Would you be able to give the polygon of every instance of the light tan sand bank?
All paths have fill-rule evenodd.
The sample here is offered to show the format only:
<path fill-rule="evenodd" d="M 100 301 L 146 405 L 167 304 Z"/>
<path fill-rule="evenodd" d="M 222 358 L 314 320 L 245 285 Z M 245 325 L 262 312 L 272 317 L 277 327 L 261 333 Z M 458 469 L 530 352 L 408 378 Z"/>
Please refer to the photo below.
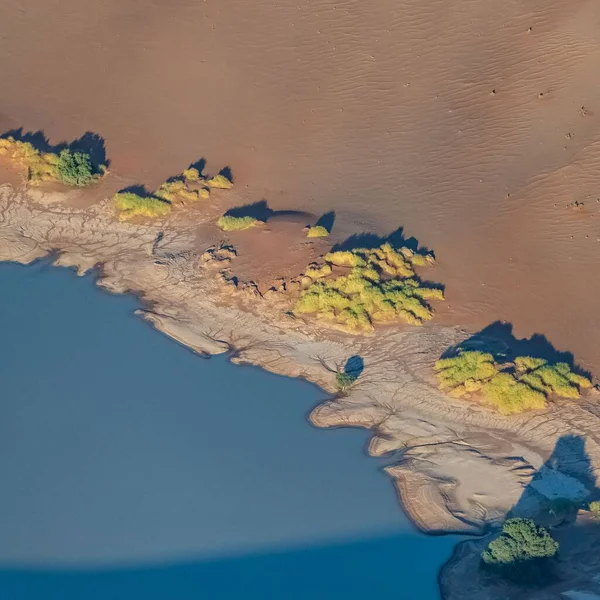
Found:
<path fill-rule="evenodd" d="M 161 331 L 203 355 L 231 351 L 233 361 L 254 364 L 280 374 L 305 378 L 333 392 L 335 371 L 353 354 L 362 357 L 366 368 L 347 397 L 333 396 L 311 412 L 311 422 L 320 427 L 356 426 L 369 428 L 373 434 L 368 451 L 375 456 L 390 455 L 398 460 L 385 471 L 395 480 L 401 501 L 412 518 L 425 532 L 479 532 L 503 518 L 507 510 L 517 503 L 534 474 L 566 435 L 584 438 L 589 463 L 572 462 L 565 467 L 569 475 L 584 480 L 600 468 L 598 392 L 594 391 L 583 400 L 550 405 L 549 410 L 507 418 L 476 405 L 448 398 L 437 390 L 432 375 L 432 365 L 446 347 L 462 340 L 469 334 L 457 328 L 430 325 L 420 328 L 385 328 L 368 337 L 349 336 L 286 315 L 286 295 L 273 293 L 262 296 L 254 282 L 234 284 L 220 275 L 217 259 L 204 251 L 215 242 L 215 231 L 196 214 L 195 220 L 180 216 L 155 224 L 126 223 L 117 221 L 108 200 L 85 209 L 58 202 L 40 202 L 39 193 L 32 198 L 25 190 L 6 185 L 0 187 L 0 259 L 25 263 L 53 253 L 56 265 L 75 267 L 81 273 L 97 266 L 99 285 L 113 292 L 138 294 L 145 306 L 139 313 Z M 221 255 L 225 262 L 239 260 L 231 250 Z"/>

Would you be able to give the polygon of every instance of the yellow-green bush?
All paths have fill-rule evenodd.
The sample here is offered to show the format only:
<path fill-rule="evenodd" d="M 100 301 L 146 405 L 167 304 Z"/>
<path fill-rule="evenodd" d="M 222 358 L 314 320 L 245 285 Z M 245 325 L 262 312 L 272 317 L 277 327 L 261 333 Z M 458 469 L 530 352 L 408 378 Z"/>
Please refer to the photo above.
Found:
<path fill-rule="evenodd" d="M 491 406 L 506 415 L 545 407 L 547 399 L 551 396 L 574 399 L 580 397 L 580 390 L 591 387 L 591 381 L 583 376 L 572 372 L 567 363 L 549 364 L 545 359 L 530 357 L 516 357 L 513 363 L 501 364 L 497 363 L 491 354 L 477 351 L 461 351 L 455 357 L 443 359 L 436 362 L 435 369 L 440 388 L 453 397 L 467 397 L 473 394 L 480 394 L 483 403 Z"/>
<path fill-rule="evenodd" d="M 252 227 L 258 224 L 259 222 L 256 218 L 249 216 L 236 217 L 229 215 L 222 215 L 217 222 L 217 226 L 224 231 L 229 231 L 244 230 Z"/>
<path fill-rule="evenodd" d="M 185 180 L 194 183 L 201 182 L 202 178 L 200 171 L 196 168 L 192 167 L 184 170 L 182 174 Z"/>
<path fill-rule="evenodd" d="M 325 227 L 317 225 L 309 228 L 307 235 L 308 238 L 323 237 L 327 237 L 329 234 L 329 232 Z"/>
<path fill-rule="evenodd" d="M 589 509 L 592 514 L 596 520 L 600 520 L 600 501 L 593 501 L 589 503 Z"/>
<path fill-rule="evenodd" d="M 94 173 L 91 161 L 90 155 L 84 152 L 75 152 L 64 148 L 60 153 L 46 152 L 40 152 L 29 142 L 20 141 L 10 137 L 0 138 L 0 155 L 6 156 L 10 160 L 25 170 L 28 181 L 34 184 L 52 181 L 57 181 L 66 185 L 84 186 L 89 184 L 103 175 L 107 169 L 104 165 L 100 165 L 98 173 Z"/>
<path fill-rule="evenodd" d="M 179 179 L 172 180 L 162 184 L 155 193 L 156 196 L 172 202 L 179 200 L 193 202 L 200 199 L 199 191 L 188 188 L 186 181 Z"/>
<path fill-rule="evenodd" d="M 314 280 L 322 278 L 327 276 L 332 273 L 332 267 L 328 264 L 324 264 L 320 266 L 316 263 L 312 263 L 306 270 L 304 274 Z"/>
<path fill-rule="evenodd" d="M 443 292 L 438 289 L 424 287 L 416 277 L 413 266 L 417 261 L 421 264 L 433 264 L 433 257 L 416 259 L 419 255 L 405 248 L 396 251 L 387 243 L 377 248 L 330 252 L 324 256 L 324 264 L 321 268 L 312 264 L 305 274 L 317 280 L 302 293 L 294 308 L 296 314 L 316 313 L 319 318 L 333 321 L 350 331 L 367 331 L 373 329 L 373 324 L 403 320 L 410 324 L 419 325 L 432 318 L 433 314 L 427 300 L 444 300 Z M 344 273 L 334 277 L 327 277 L 333 272 L 332 267 L 347 267 Z M 313 273 L 320 276 L 313 277 Z"/>
<path fill-rule="evenodd" d="M 233 183 L 226 177 L 222 174 L 218 174 L 205 182 L 209 187 L 221 189 L 229 189 L 233 187 Z"/>
<path fill-rule="evenodd" d="M 116 208 L 119 212 L 119 219 L 124 220 L 137 216 L 154 217 L 164 216 L 169 213 L 171 206 L 169 202 L 153 196 L 142 196 L 132 192 L 119 192 L 113 197 L 113 201 Z"/>

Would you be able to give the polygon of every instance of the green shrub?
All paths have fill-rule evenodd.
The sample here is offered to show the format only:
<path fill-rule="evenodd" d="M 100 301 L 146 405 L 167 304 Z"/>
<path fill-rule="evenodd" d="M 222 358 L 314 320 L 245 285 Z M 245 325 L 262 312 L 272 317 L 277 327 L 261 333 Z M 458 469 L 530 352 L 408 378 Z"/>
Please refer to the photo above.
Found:
<path fill-rule="evenodd" d="M 423 257 L 405 248 L 396 251 L 387 243 L 378 248 L 331 252 L 324 256 L 325 265 L 311 264 L 307 273 L 316 274 L 323 268 L 328 275 L 322 275 L 302 293 L 294 308 L 296 314 L 316 313 L 318 318 L 334 321 L 341 328 L 353 332 L 373 330 L 374 324 L 402 320 L 410 324 L 419 325 L 433 317 L 433 312 L 427 300 L 443 300 L 444 296 L 441 290 L 424 286 L 417 278 L 413 267 L 416 257 Z M 345 272 L 336 277 L 329 277 L 333 266 L 346 268 Z M 431 264 L 434 259 L 424 259 L 424 264 Z"/>
<path fill-rule="evenodd" d="M 119 216 L 120 220 L 125 220 L 136 216 L 155 217 L 164 216 L 170 212 L 171 204 L 163 200 L 153 196 L 142 196 L 132 192 L 122 192 L 116 194 L 113 198 L 114 205 L 119 212 Z"/>
<path fill-rule="evenodd" d="M 341 371 L 336 373 L 336 385 L 337 389 L 343 392 L 345 391 L 354 384 L 357 378 L 356 376 L 345 372 L 346 371 Z"/>
<path fill-rule="evenodd" d="M 217 222 L 218 227 L 225 231 L 231 231 L 244 230 L 257 225 L 259 221 L 253 217 L 249 216 L 238 217 L 227 215 L 222 215 Z"/>
<path fill-rule="evenodd" d="M 558 542 L 552 538 L 548 531 L 542 527 L 536 525 L 532 519 L 514 518 L 507 520 L 503 526 L 501 535 L 490 543 L 482 554 L 482 559 L 485 565 L 498 569 L 501 573 L 513 577 L 524 572 L 523 568 L 537 565 L 557 555 L 559 546 Z"/>
<path fill-rule="evenodd" d="M 86 186 L 94 179 L 93 169 L 91 159 L 89 154 L 81 152 L 73 152 L 67 149 L 65 149 L 60 152 L 57 164 L 56 166 L 59 180 L 66 185 Z"/>
<path fill-rule="evenodd" d="M 457 356 L 437 361 L 434 368 L 437 376 L 440 388 L 453 397 L 467 397 L 473 394 L 480 394 L 483 403 L 492 406 L 502 414 L 507 415 L 524 411 L 544 408 L 548 397 L 575 398 L 580 397 L 580 388 L 591 387 L 591 381 L 585 377 L 573 373 L 567 363 L 559 363 L 551 365 L 544 359 L 529 357 L 516 357 L 513 364 L 509 363 L 502 365 L 497 363 L 491 354 L 478 351 L 460 351 Z"/>
<path fill-rule="evenodd" d="M 307 235 L 308 238 L 323 237 L 327 237 L 329 234 L 329 232 L 325 227 L 321 226 L 314 226 L 309 228 Z"/>
<path fill-rule="evenodd" d="M 589 503 L 589 509 L 595 519 L 600 520 L 600 501 L 593 501 Z"/>

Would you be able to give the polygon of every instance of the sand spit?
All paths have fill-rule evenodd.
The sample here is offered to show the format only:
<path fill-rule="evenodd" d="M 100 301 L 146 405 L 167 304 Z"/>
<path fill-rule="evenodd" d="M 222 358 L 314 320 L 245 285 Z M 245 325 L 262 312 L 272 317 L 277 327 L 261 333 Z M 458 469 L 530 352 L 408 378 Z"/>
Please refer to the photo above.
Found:
<path fill-rule="evenodd" d="M 401 502 L 412 519 L 424 531 L 432 533 L 450 532 L 479 533 L 504 517 L 506 511 L 518 503 L 533 476 L 563 440 L 563 450 L 572 460 L 561 462 L 560 471 L 587 484 L 600 468 L 600 440 L 598 392 L 594 391 L 585 400 L 554 405 L 546 411 L 510 418 L 499 416 L 483 408 L 446 397 L 436 389 L 430 368 L 445 348 L 464 339 L 469 333 L 456 328 L 431 325 L 420 328 L 385 328 L 366 338 L 325 330 L 285 314 L 285 298 L 275 293 L 262 296 L 254 284 L 236 283 L 222 276 L 218 264 L 236 260 L 236 254 L 225 244 L 206 254 L 214 239 L 201 236 L 204 224 L 182 218 L 146 225 L 117 221 L 108 200 L 83 210 L 57 202 L 54 194 L 48 204 L 38 190 L 34 200 L 25 188 L 18 190 L 7 184 L 0 187 L 0 260 L 26 263 L 54 253 L 56 265 L 74 267 L 81 274 L 97 267 L 98 285 L 114 293 L 136 293 L 145 305 L 138 313 L 159 330 L 204 356 L 231 351 L 233 362 L 254 364 L 276 373 L 307 379 L 332 392 L 334 388 L 334 372 L 352 356 L 361 356 L 366 368 L 347 397 L 330 397 L 312 412 L 311 421 L 319 427 L 358 426 L 372 430 L 369 452 L 375 456 L 391 455 L 398 460 L 385 471 L 394 479 Z M 548 493 L 543 491 L 523 503 L 523 513 L 533 512 Z M 564 443 L 564 439 L 585 440 L 585 461 L 579 456 L 584 448 Z"/>

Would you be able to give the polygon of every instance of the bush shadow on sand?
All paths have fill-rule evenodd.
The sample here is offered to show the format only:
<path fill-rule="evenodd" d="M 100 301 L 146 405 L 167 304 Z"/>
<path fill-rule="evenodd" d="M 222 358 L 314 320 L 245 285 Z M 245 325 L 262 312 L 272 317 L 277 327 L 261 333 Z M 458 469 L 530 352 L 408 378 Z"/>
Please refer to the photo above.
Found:
<path fill-rule="evenodd" d="M 545 335 L 536 333 L 529 338 L 516 338 L 513 332 L 513 326 L 510 322 L 496 321 L 455 346 L 450 347 L 442 354 L 441 358 L 453 358 L 462 350 L 477 350 L 492 354 L 495 360 L 499 362 L 511 360 L 518 356 L 528 356 L 545 359 L 549 364 L 555 364 L 560 362 L 567 363 L 573 372 L 591 379 L 591 374 L 580 367 L 575 362 L 574 355 L 570 352 L 557 350 Z"/>
<path fill-rule="evenodd" d="M 233 208 L 228 210 L 224 215 L 230 217 L 239 218 L 250 217 L 259 221 L 266 222 L 276 219 L 281 220 L 298 221 L 302 223 L 307 220 L 314 220 L 314 216 L 309 213 L 303 211 L 287 210 L 274 210 L 269 207 L 266 200 L 262 200 L 257 202 Z"/>
<path fill-rule="evenodd" d="M 332 249 L 333 252 L 338 251 L 347 251 L 359 248 L 373 249 L 378 247 L 385 243 L 389 243 L 394 249 L 405 247 L 418 254 L 436 256 L 433 251 L 424 246 L 421 246 L 416 238 L 404 236 L 404 227 L 400 227 L 388 235 L 384 236 L 365 232 L 352 235 L 345 240 L 336 244 Z"/>

